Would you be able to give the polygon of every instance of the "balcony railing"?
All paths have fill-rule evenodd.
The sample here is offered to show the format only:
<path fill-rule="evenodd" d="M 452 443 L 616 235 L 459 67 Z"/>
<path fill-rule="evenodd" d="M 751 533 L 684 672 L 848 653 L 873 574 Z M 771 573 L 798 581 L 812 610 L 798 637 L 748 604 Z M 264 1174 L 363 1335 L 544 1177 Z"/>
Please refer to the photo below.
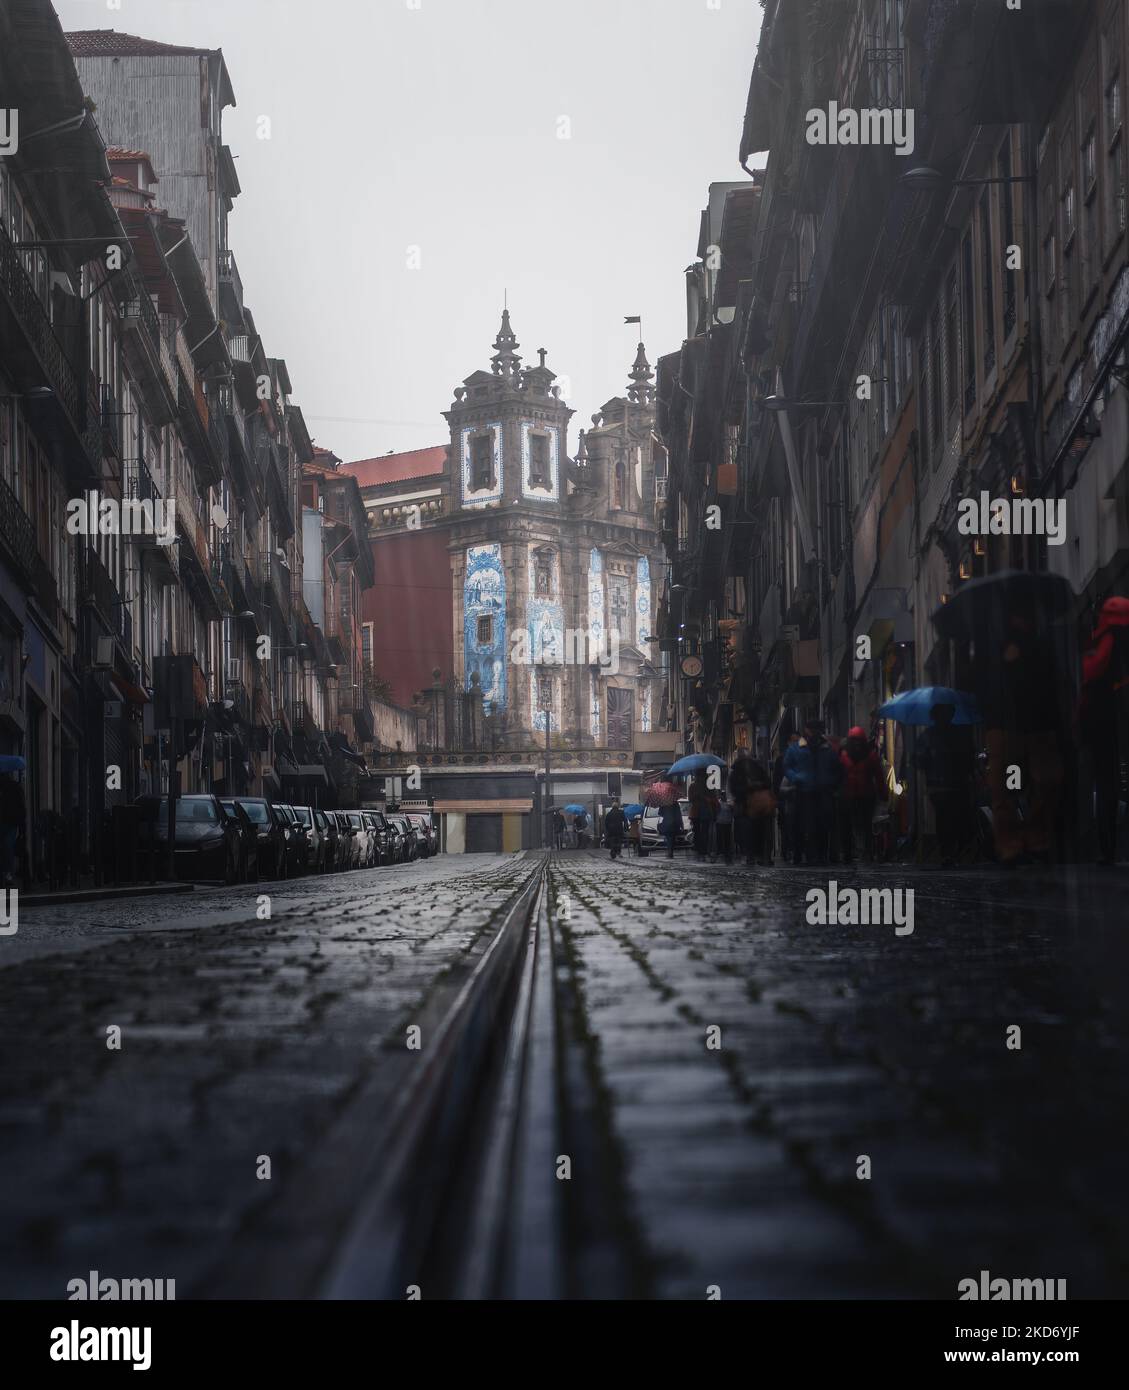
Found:
<path fill-rule="evenodd" d="M 67 412 L 74 427 L 80 428 L 82 415 L 79 385 L 75 373 L 55 332 L 44 304 L 40 299 L 6 230 L 0 224 L 0 288 L 13 307 L 55 394 Z"/>
<path fill-rule="evenodd" d="M 95 550 L 87 544 L 79 548 L 78 580 L 81 599 L 95 605 L 109 630 L 121 636 L 125 627 L 129 624 L 128 616 L 112 578 Z"/>

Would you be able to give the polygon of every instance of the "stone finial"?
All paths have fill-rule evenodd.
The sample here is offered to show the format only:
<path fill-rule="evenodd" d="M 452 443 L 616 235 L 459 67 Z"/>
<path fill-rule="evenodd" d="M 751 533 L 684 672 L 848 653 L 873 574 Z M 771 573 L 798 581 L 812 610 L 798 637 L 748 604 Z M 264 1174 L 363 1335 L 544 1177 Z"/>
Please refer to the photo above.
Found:
<path fill-rule="evenodd" d="M 494 344 L 495 354 L 492 359 L 492 368 L 495 375 L 515 378 L 520 370 L 521 357 L 515 350 L 519 345 L 511 326 L 508 308 L 503 311 L 501 325 Z"/>
<path fill-rule="evenodd" d="M 647 359 L 644 344 L 640 341 L 631 373 L 627 393 L 628 399 L 634 404 L 649 404 L 653 402 L 655 394 L 653 379 L 653 372 Z"/>

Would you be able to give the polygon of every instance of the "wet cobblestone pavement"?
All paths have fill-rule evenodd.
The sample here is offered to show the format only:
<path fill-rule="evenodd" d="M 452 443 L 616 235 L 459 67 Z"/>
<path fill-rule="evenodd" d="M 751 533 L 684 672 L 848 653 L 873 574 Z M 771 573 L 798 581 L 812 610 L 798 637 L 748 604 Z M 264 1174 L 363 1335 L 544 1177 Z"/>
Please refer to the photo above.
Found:
<path fill-rule="evenodd" d="M 615 1174 L 574 1167 L 571 1183 L 615 1184 L 631 1229 L 638 1287 L 653 1296 L 702 1298 L 713 1284 L 727 1297 L 956 1297 L 957 1280 L 987 1270 L 1006 1277 L 1066 1279 L 1070 1299 L 1129 1294 L 1129 1217 L 1123 1195 L 1129 1132 L 1126 912 L 1121 878 L 898 870 L 761 870 L 565 852 L 551 862 L 550 885 L 558 985 L 574 998 Z M 288 1177 L 327 1142 L 361 1085 L 393 1095 L 419 1054 L 406 1051 L 403 1031 L 449 993 L 534 864 L 524 856 L 470 856 L 321 879 L 26 912 L 15 936 L 0 939 L 0 1149 L 0 1297 L 65 1297 L 67 1281 L 95 1270 L 114 1277 L 176 1278 L 178 1298 L 207 1295 L 229 1251 L 254 1270 L 258 1218 L 271 1203 L 304 1204 Z M 914 888 L 914 933 L 897 937 L 892 927 L 812 926 L 805 921 L 805 892 L 834 878 L 842 885 Z M 334 1239 L 328 1226 L 292 1252 L 295 1292 L 311 1292 L 317 1241 Z M 270 921 L 255 916 L 260 893 L 271 896 Z M 109 1027 L 122 1029 L 120 1051 L 106 1047 Z M 256 1176 L 262 1155 L 271 1157 L 271 1180 Z M 1010 1026 L 1021 1028 L 1021 1048 L 1006 1046 Z M 264 1263 L 288 1254 L 264 1245 Z M 864 1154 L 872 1176 L 855 1176 Z"/>
<path fill-rule="evenodd" d="M 606 856 L 562 854 L 554 866 L 558 929 L 581 989 L 624 1165 L 633 1219 L 652 1260 L 650 1279 L 655 1294 L 702 1298 L 713 1283 L 728 1297 L 956 1297 L 958 1280 L 984 1269 L 1006 1276 L 1066 1278 L 1068 1297 L 1124 1296 L 1129 1290 L 1129 1230 L 1123 1189 L 1128 1147 L 1125 887 L 1094 875 L 1023 877 L 973 870 L 737 868 L 652 857 L 610 865 Z M 808 926 L 805 893 L 835 877 L 842 886 L 912 886 L 916 898 L 915 931 L 898 938 L 892 927 Z M 1006 1047 L 1009 1026 L 1020 1026 L 1020 1049 Z M 706 1047 L 710 1026 L 721 1028 L 721 1048 Z M 856 1176 L 861 1155 L 870 1158 L 870 1180 Z"/>

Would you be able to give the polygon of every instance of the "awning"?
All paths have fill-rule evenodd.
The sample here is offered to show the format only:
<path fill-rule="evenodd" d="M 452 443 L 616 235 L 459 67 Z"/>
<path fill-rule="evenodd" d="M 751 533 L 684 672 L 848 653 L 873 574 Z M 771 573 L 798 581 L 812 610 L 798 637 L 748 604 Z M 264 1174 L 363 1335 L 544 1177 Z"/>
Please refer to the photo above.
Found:
<path fill-rule="evenodd" d="M 281 774 L 284 780 L 314 783 L 328 787 L 329 781 L 325 768 L 319 764 L 300 764 L 292 771 L 286 768 L 281 768 Z"/>
<path fill-rule="evenodd" d="M 110 673 L 114 684 L 124 699 L 135 705 L 142 706 L 151 702 L 151 698 L 146 690 L 128 680 L 116 671 Z"/>

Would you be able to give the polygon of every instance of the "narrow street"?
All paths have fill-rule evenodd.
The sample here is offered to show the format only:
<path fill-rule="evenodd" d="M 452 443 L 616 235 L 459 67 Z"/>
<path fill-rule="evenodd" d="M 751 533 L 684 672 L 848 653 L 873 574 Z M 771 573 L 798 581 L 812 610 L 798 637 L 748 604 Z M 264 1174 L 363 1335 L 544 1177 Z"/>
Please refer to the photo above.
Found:
<path fill-rule="evenodd" d="M 728 1297 L 955 1297 L 957 1281 L 985 1270 L 1066 1280 L 1070 1298 L 1129 1292 L 1129 1232 L 1120 1195 L 1126 1157 L 1127 950 L 1111 881 L 900 870 L 917 899 L 913 934 L 897 937 L 891 927 L 809 926 L 804 914 L 813 871 L 766 870 L 564 853 L 553 858 L 543 899 L 551 921 L 554 1085 L 524 1067 L 524 1105 L 550 1162 L 570 1156 L 568 1181 L 515 1168 L 520 1186 L 556 1187 L 555 1229 L 527 1259 L 556 1261 L 565 1295 L 703 1298 L 712 1284 Z M 0 1027 L 7 1083 L 0 1118 L 6 1178 L 0 1199 L 0 1293 L 6 1297 L 64 1297 L 68 1280 L 89 1274 L 176 1279 L 177 1298 L 324 1294 L 346 1238 L 362 1243 L 372 1152 L 389 1141 L 390 1115 L 518 894 L 540 880 L 543 859 L 536 854 L 443 859 L 397 868 L 147 900 L 30 911 L 0 947 Z M 473 1140 L 452 1134 L 429 1140 L 446 1188 L 490 1163 Z M 424 1297 L 448 1293 L 450 1239 L 431 1257 Z M 479 1127 L 496 1132 L 497 1090 L 483 1075 Z M 462 1243 L 481 1242 L 484 1203 L 477 1199 Z M 350 1293 L 367 1278 L 354 1253 L 344 1263 Z M 511 993 L 493 1034 L 499 1044 L 516 1010 Z M 828 870 L 842 884 L 866 885 L 869 873 Z M 460 1047 L 438 1081 L 452 1088 Z M 393 1286 L 407 1287 L 414 1271 L 394 1268 Z M 261 894 L 270 897 L 270 920 L 255 915 Z M 411 1026 L 423 1030 L 419 1049 L 406 1045 Z M 432 1179 L 416 1170 L 420 1201 Z"/>

